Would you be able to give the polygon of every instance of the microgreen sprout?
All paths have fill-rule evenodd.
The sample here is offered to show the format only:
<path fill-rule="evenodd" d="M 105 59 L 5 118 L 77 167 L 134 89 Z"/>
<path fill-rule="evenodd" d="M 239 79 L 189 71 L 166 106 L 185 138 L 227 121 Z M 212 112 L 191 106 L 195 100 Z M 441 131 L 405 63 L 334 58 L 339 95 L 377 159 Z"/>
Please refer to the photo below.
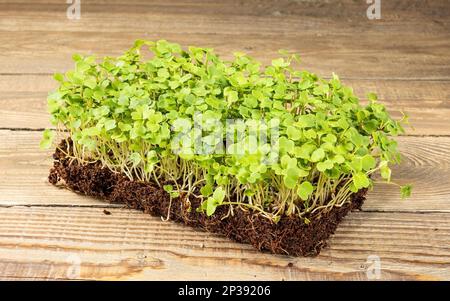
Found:
<path fill-rule="evenodd" d="M 373 92 L 368 95 L 369 103 L 365 106 L 360 105 L 351 88 L 344 86 L 335 74 L 330 80 L 325 80 L 312 73 L 294 70 L 291 63 L 298 62 L 298 57 L 282 50 L 283 57 L 272 60 L 271 65 L 264 67 L 258 61 L 242 53 L 235 53 L 233 61 L 220 59 L 212 49 L 193 47 L 183 50 L 179 45 L 162 40 L 156 42 L 137 40 L 133 47 L 117 58 L 105 57 L 99 64 L 93 56 L 74 55 L 75 68 L 63 74 L 53 76 L 59 83 L 59 88 L 48 96 L 48 104 L 51 120 L 60 133 L 68 133 L 72 140 L 73 158 L 81 163 L 100 161 L 104 166 L 133 180 L 154 183 L 161 186 L 171 196 L 171 202 L 179 202 L 192 197 L 202 199 L 202 205 L 196 209 L 212 216 L 219 206 L 228 206 L 231 213 L 233 206 L 255 211 L 277 222 L 282 215 L 296 215 L 308 222 L 317 215 L 348 202 L 352 194 L 373 185 L 372 175 L 378 172 L 387 183 L 391 181 L 391 164 L 400 162 L 400 155 L 393 137 L 403 132 L 402 121 L 393 120 Z M 49 147 L 54 137 L 54 131 L 46 130 L 40 147 Z M 401 187 L 402 197 L 408 197 L 411 192 L 411 185 Z M 148 49 L 154 56 L 144 61 L 140 51 Z"/>

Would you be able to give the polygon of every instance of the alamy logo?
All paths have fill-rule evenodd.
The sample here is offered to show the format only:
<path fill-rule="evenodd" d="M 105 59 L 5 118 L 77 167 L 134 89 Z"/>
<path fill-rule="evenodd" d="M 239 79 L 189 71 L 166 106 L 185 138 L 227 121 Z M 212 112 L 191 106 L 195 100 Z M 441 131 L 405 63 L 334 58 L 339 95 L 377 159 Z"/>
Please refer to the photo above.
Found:
<path fill-rule="evenodd" d="M 66 258 L 66 262 L 70 265 L 69 266 L 66 272 L 66 275 L 68 279 L 75 279 L 80 277 L 81 271 L 81 258 L 76 254 L 71 254 Z"/>
<path fill-rule="evenodd" d="M 81 17 L 81 0 L 67 0 L 66 4 L 70 4 L 68 8 L 67 7 L 66 15 L 68 19 L 73 20 L 79 20 Z"/>
<path fill-rule="evenodd" d="M 376 280 L 381 279 L 381 260 L 379 256 L 375 255 L 370 255 L 367 257 L 366 264 L 366 275 L 369 280 Z"/>
<path fill-rule="evenodd" d="M 366 0 L 366 3 L 370 5 L 369 6 L 367 9 L 366 14 L 368 19 L 371 20 L 377 19 L 381 19 L 381 0 Z"/>
<path fill-rule="evenodd" d="M 194 113 L 193 120 L 185 118 L 179 118 L 175 120 L 171 129 L 175 134 L 170 144 L 172 152 L 186 158 L 195 155 L 228 154 L 239 156 L 251 156 L 255 161 L 258 157 L 261 164 L 271 165 L 278 162 L 280 145 L 286 140 L 280 139 L 279 130 L 280 119 L 274 118 L 267 121 L 251 119 L 246 120 L 236 119 L 228 119 L 223 123 L 215 116 L 210 114 Z"/>

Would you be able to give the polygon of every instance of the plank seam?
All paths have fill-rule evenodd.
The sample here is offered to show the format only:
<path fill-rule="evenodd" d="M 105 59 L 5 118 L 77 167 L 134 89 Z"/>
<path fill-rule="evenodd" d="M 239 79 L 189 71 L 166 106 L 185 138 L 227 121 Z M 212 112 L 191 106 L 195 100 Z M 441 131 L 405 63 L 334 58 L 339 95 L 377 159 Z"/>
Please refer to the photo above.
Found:
<path fill-rule="evenodd" d="M 43 204 L 0 204 L 0 208 L 15 208 L 19 207 L 30 208 L 34 207 L 39 208 L 82 208 L 105 209 L 107 208 L 112 209 L 127 209 L 136 211 L 137 209 L 129 208 L 124 205 L 117 204 L 117 205 L 105 203 L 106 204 Z M 444 214 L 450 214 L 450 211 L 442 210 L 415 211 L 401 210 L 391 210 L 369 209 L 360 209 L 362 210 L 351 211 L 354 213 L 385 213 L 394 214 L 398 213 L 403 214 L 437 214 L 435 213 Z"/>
<path fill-rule="evenodd" d="M 47 128 L 25 128 L 9 127 L 0 127 L 0 130 L 18 131 L 27 131 L 34 132 L 39 131 L 43 131 Z"/>

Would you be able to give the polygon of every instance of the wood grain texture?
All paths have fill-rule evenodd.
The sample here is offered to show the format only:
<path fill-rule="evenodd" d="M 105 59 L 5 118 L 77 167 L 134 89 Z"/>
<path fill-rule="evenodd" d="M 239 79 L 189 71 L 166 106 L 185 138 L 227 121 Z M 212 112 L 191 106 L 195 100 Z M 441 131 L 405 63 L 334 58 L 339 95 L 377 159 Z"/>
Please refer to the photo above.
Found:
<path fill-rule="evenodd" d="M 186 45 L 196 45 L 214 47 L 218 53 L 229 57 L 233 51 L 246 51 L 266 63 L 277 54 L 279 48 L 298 52 L 303 58 L 303 67 L 323 75 L 328 75 L 334 71 L 344 77 L 450 79 L 450 38 L 448 15 L 445 10 L 449 3 L 415 1 L 401 4 L 388 4 L 383 6 L 383 19 L 371 22 L 365 15 L 367 6 L 363 1 L 356 6 L 352 0 L 341 3 L 324 1 L 316 3 L 312 1 L 259 1 L 255 2 L 229 1 L 202 2 L 186 1 L 171 2 L 167 4 L 160 1 L 150 3 L 138 2 L 133 7 L 124 1 L 96 3 L 90 2 L 83 4 L 81 20 L 66 19 L 66 5 L 62 3 L 40 3 L 31 5 L 24 3 L 0 3 L 1 20 L 0 73 L 48 73 L 64 71 L 71 66 L 70 57 L 75 52 L 102 55 L 116 55 L 128 48 L 136 38 L 158 39 L 164 38 Z"/>
<path fill-rule="evenodd" d="M 81 206 L 85 205 L 96 206 L 105 206 L 105 204 L 99 201 L 85 196 L 79 195 L 65 189 L 55 187 L 48 183 L 48 175 L 49 169 L 52 165 L 51 151 L 42 151 L 38 148 L 42 133 L 40 132 L 16 131 L 8 131 L 0 130 L 0 195 L 0 205 L 13 205 L 17 204 L 30 205 L 36 205 L 49 204 L 58 205 Z"/>
<path fill-rule="evenodd" d="M 414 129 L 407 127 L 406 135 L 450 135 L 450 124 L 449 120 L 450 112 L 450 81 L 416 81 L 349 79 L 342 79 L 343 83 L 353 88 L 357 96 L 361 98 L 363 105 L 368 91 L 377 93 L 381 102 L 385 104 L 394 118 L 401 118 L 401 111 L 405 111 L 410 117 L 410 122 Z M 46 107 L 48 92 L 58 87 L 51 75 L 18 75 L 0 75 L 0 120 L 0 128 L 22 128 L 39 129 L 50 127 L 49 118 Z"/>
<path fill-rule="evenodd" d="M 81 19 L 73 23 L 65 17 L 68 5 L 58 0 L 49 1 L 43 0 L 30 2 L 5 0 L 0 2 L 1 29 L 15 31 L 51 29 L 57 31 L 144 32 L 152 31 L 161 32 L 172 32 L 176 31 L 187 33 L 197 32 L 214 34 L 221 33 L 249 33 L 254 34 L 272 32 L 299 34 L 305 31 L 316 33 L 328 29 L 333 33 L 361 33 L 371 29 L 389 33 L 395 32 L 436 33 L 448 33 L 449 13 L 447 0 L 428 0 L 390 1 L 383 4 L 382 19 L 369 23 L 366 16 L 367 4 L 361 1 L 345 0 L 309 1 L 285 0 L 273 1 L 269 0 L 243 1 L 236 0 L 218 1 L 205 1 L 189 0 L 176 1 L 154 0 L 150 1 L 106 0 L 83 0 Z M 132 23 L 117 17 L 123 15 L 131 16 L 140 21 Z M 57 27 L 62 21 L 64 26 Z M 412 26 L 421 25 L 417 29 Z M 193 18 L 199 21 L 193 23 Z M 102 19 L 110 22 L 105 23 Z"/>
<path fill-rule="evenodd" d="M 101 279 L 202 280 L 259 280 L 340 279 L 367 280 L 366 263 L 368 255 L 377 255 L 381 260 L 381 279 L 450 280 L 450 221 L 448 213 L 431 213 L 426 215 L 415 213 L 373 213 L 353 212 L 346 218 L 330 241 L 330 248 L 325 248 L 317 258 L 297 258 L 259 253 L 247 245 L 234 243 L 224 238 L 158 219 L 139 212 L 122 209 L 110 209 L 111 215 L 105 215 L 102 209 L 90 208 L 36 208 L 16 207 L 12 208 L 0 208 L 0 279 L 23 278 L 74 279 Z"/>
<path fill-rule="evenodd" d="M 363 209 L 369 211 L 400 211 L 423 212 L 450 212 L 450 137 L 399 137 L 400 151 L 404 154 L 403 164 L 393 167 L 393 180 L 399 184 L 411 183 L 417 188 L 410 199 L 401 201 L 398 186 L 378 183 L 369 194 Z M 86 197 L 80 196 L 72 192 L 54 187 L 47 182 L 48 171 L 51 166 L 51 151 L 42 151 L 38 149 L 41 132 L 18 131 L 0 130 L 0 137 L 0 164 L 0 205 L 8 206 L 15 205 L 37 205 L 108 206 L 108 204 Z"/>
<path fill-rule="evenodd" d="M 62 72 L 72 67 L 71 57 L 74 52 L 86 55 L 94 54 L 99 57 L 108 56 L 117 56 L 130 47 L 136 39 L 142 38 L 152 40 L 165 39 L 185 45 L 195 45 L 215 48 L 216 52 L 226 58 L 230 58 L 231 54 L 236 51 L 244 51 L 266 64 L 270 63 L 271 59 L 278 57 L 278 49 L 285 49 L 298 53 L 302 58 L 302 68 L 323 75 L 329 75 L 334 72 L 345 78 L 374 78 L 417 79 L 449 79 L 450 59 L 447 52 L 450 47 L 450 34 L 420 38 L 415 35 L 398 34 L 387 36 L 383 34 L 376 36 L 362 35 L 358 40 L 350 35 L 337 36 L 325 35 L 318 36 L 314 34 L 288 37 L 279 33 L 258 35 L 232 34 L 215 35 L 196 33 L 170 33 L 158 34 L 151 32 L 146 34 L 136 33 L 61 32 L 11 32 L 6 31 L 1 34 L 4 39 L 0 45 L 0 73 L 47 73 Z M 413 43 L 414 39 L 420 39 L 420 43 Z M 426 49 L 422 48 L 422 44 L 427 45 Z M 10 44 L 10 40 L 14 40 L 14 45 Z M 272 41 L 267 44 L 266 39 Z"/>
<path fill-rule="evenodd" d="M 236 280 L 291 280 L 304 279 L 333 280 L 367 280 L 368 255 L 380 256 L 382 280 L 450 280 L 450 2 L 446 0 L 416 0 L 382 1 L 382 19 L 371 21 L 366 18 L 367 1 L 341 0 L 312 1 L 296 0 L 209 1 L 179 0 L 82 0 L 81 20 L 66 19 L 67 3 L 59 0 L 0 0 L 0 279 L 9 280 L 63 279 Z M 50 75 L 55 72 L 64 72 L 72 67 L 71 54 L 119 55 L 137 39 L 166 39 L 186 45 L 209 46 L 228 59 L 233 51 L 244 51 L 266 64 L 277 55 L 278 48 L 298 52 L 302 58 L 301 68 L 329 77 L 333 71 L 363 99 L 368 91 L 376 92 L 395 117 L 402 108 L 409 114 L 415 130 L 398 139 L 404 162 L 393 170 L 394 180 L 400 184 L 413 183 L 414 189 L 411 199 L 400 200 L 397 187 L 380 183 L 370 192 L 362 211 L 349 213 L 318 258 L 297 258 L 259 253 L 250 246 L 231 242 L 226 239 L 169 222 L 52 186 L 47 181 L 51 152 L 38 150 L 42 128 L 49 126 L 46 110 L 46 94 L 57 86 Z M 105 207 L 112 215 L 103 214 Z"/>

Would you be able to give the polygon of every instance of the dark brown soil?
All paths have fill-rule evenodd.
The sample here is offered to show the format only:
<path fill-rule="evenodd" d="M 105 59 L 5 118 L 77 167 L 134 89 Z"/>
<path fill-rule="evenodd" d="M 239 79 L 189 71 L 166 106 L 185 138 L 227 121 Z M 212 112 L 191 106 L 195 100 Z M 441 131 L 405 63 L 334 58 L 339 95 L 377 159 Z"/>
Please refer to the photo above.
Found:
<path fill-rule="evenodd" d="M 249 243 L 259 250 L 280 254 L 311 256 L 317 255 L 326 244 L 326 241 L 346 214 L 353 209 L 359 209 L 364 201 L 367 190 L 362 190 L 352 196 L 351 202 L 339 208 L 334 208 L 329 212 L 324 214 L 319 218 L 314 219 L 307 225 L 297 217 L 282 217 L 278 223 L 274 223 L 268 219 L 252 212 L 237 208 L 233 210 L 234 214 L 222 219 L 228 212 L 227 208 L 219 207 L 213 217 L 208 217 L 203 213 L 196 212 L 195 208 L 199 207 L 199 201 L 194 198 L 187 201 L 174 200 L 170 206 L 170 199 L 167 193 L 156 185 L 134 181 L 131 181 L 126 177 L 102 167 L 100 163 L 81 165 L 66 158 L 63 152 L 57 149 L 54 155 L 54 165 L 50 172 L 49 181 L 54 184 L 62 180 L 67 187 L 77 192 L 104 199 L 112 203 L 122 203 L 131 208 L 138 209 L 155 216 L 161 216 L 166 218 L 169 212 L 169 219 L 211 232 L 222 234 L 231 239 L 243 243 Z M 59 147 L 66 149 L 69 143 L 63 141 Z"/>

